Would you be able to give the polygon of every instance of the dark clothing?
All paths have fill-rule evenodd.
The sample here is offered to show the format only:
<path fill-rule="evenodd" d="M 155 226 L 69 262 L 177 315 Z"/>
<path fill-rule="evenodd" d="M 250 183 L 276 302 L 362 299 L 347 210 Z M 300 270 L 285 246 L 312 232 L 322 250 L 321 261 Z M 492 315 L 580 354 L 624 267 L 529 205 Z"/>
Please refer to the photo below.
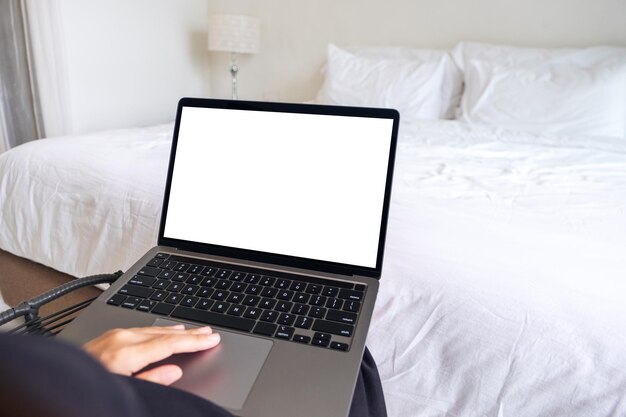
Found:
<path fill-rule="evenodd" d="M 134 378 L 111 374 L 97 362 L 80 349 L 50 338 L 35 336 L 8 336 L 0 333 L 0 416 L 82 417 L 87 416 L 93 417 L 126 416 L 141 417 L 183 415 L 187 417 L 226 417 L 232 415 L 214 404 L 194 395 L 175 389 Z M 356 387 L 349 417 L 386 417 L 386 411 L 382 389 L 376 365 L 370 353 L 366 348 Z"/>

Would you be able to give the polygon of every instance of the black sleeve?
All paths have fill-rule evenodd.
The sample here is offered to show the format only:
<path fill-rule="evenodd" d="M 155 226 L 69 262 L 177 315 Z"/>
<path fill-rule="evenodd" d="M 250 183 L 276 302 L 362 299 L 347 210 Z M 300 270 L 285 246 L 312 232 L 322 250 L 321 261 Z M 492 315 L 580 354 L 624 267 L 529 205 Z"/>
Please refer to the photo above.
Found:
<path fill-rule="evenodd" d="M 226 411 L 203 399 L 179 390 L 132 378 L 113 375 L 80 349 L 59 341 L 39 336 L 11 336 L 0 334 L 0 415 L 14 417 L 27 416 L 56 417 L 71 417 L 88 416 L 92 417 L 127 416 L 139 417 L 175 415 L 214 417 L 232 416 Z"/>

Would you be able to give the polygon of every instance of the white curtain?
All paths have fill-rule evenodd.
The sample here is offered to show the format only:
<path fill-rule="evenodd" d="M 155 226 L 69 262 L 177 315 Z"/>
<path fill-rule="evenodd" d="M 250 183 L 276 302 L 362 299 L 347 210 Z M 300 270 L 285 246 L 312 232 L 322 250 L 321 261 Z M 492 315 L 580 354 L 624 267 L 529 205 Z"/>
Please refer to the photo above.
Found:
<path fill-rule="evenodd" d="M 30 53 L 27 16 L 23 0 L 0 0 L 0 151 L 44 136 L 41 120 L 33 61 Z"/>

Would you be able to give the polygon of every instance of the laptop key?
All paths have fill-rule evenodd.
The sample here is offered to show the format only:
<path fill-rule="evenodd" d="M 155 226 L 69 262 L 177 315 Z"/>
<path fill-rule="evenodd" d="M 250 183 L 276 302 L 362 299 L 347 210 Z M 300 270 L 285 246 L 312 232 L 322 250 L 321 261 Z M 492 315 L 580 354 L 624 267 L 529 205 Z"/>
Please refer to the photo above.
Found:
<path fill-rule="evenodd" d="M 173 317 L 199 322 L 206 324 L 238 330 L 248 332 L 252 330 L 255 324 L 254 320 L 233 316 L 179 306 L 175 308 L 171 315 Z"/>
<path fill-rule="evenodd" d="M 248 287 L 245 291 L 246 294 L 255 295 L 259 295 L 262 289 L 262 287 L 258 285 L 252 284 L 248 286 Z"/>
<path fill-rule="evenodd" d="M 250 273 L 249 275 L 248 273 L 244 280 L 245 283 L 254 284 L 256 284 L 255 285 L 259 283 L 261 279 L 261 275 L 257 274 Z"/>
<path fill-rule="evenodd" d="M 276 279 L 273 277 L 267 276 L 263 276 L 260 282 L 261 285 L 266 286 L 272 286 L 274 283 Z"/>
<path fill-rule="evenodd" d="M 215 312 L 224 314 L 227 312 L 231 305 L 230 303 L 220 301 L 216 301 L 210 311 Z"/>
<path fill-rule="evenodd" d="M 290 311 L 293 306 L 293 303 L 291 302 L 282 301 L 278 302 L 275 308 L 276 311 L 285 312 L 286 312 Z"/>
<path fill-rule="evenodd" d="M 342 308 L 344 301 L 340 299 L 334 298 L 329 298 L 326 303 L 326 307 L 339 310 Z"/>
<path fill-rule="evenodd" d="M 343 311 L 335 310 L 330 309 L 327 314 L 325 319 L 329 320 L 349 324 L 354 324 L 358 315 L 355 313 Z"/>
<path fill-rule="evenodd" d="M 219 279 L 215 285 L 215 288 L 225 290 L 229 289 L 232 283 L 232 282 L 225 279 Z"/>
<path fill-rule="evenodd" d="M 279 291 L 279 292 L 276 296 L 277 299 L 287 301 L 291 300 L 291 299 L 293 296 L 294 292 L 289 290 L 282 290 L 284 291 Z"/>
<path fill-rule="evenodd" d="M 310 342 L 311 338 L 311 337 L 303 335 L 297 334 L 295 335 L 294 335 L 292 340 L 299 343 L 307 344 Z"/>
<path fill-rule="evenodd" d="M 265 310 L 261 315 L 260 319 L 261 321 L 273 323 L 277 318 L 279 314 L 275 311 L 269 310 Z"/>
<path fill-rule="evenodd" d="M 209 298 L 220 301 L 224 301 L 228 296 L 230 294 L 228 291 L 224 291 L 218 290 L 219 291 L 215 291 L 215 293 Z"/>
<path fill-rule="evenodd" d="M 306 292 L 310 294 L 318 294 L 320 293 L 322 289 L 322 285 L 316 284 L 308 284 L 307 289 L 306 287 Z"/>
<path fill-rule="evenodd" d="M 118 306 L 127 298 L 125 295 L 118 294 L 114 294 L 107 302 L 107 304 Z"/>
<path fill-rule="evenodd" d="M 263 297 L 274 298 L 278 292 L 279 290 L 276 288 L 268 287 L 264 287 L 261 291 L 260 295 Z"/>
<path fill-rule="evenodd" d="M 327 298 L 323 296 L 317 295 L 313 296 L 309 302 L 311 305 L 318 306 L 324 306 L 326 302 Z"/>
<path fill-rule="evenodd" d="M 193 295 L 198 291 L 199 287 L 195 285 L 187 285 L 182 289 L 181 293 L 187 295 Z"/>
<path fill-rule="evenodd" d="M 364 292 L 366 288 L 367 287 L 363 284 L 356 284 L 354 289 L 357 291 L 362 292 Z"/>
<path fill-rule="evenodd" d="M 301 292 L 305 290 L 306 284 L 302 282 L 298 281 L 295 281 L 291 284 L 290 289 L 294 291 Z"/>
<path fill-rule="evenodd" d="M 204 267 L 200 265 L 194 264 L 190 266 L 190 267 L 187 271 L 188 273 L 195 274 L 199 274 L 203 271 Z"/>
<path fill-rule="evenodd" d="M 239 292 L 239 293 L 243 292 L 246 288 L 248 284 L 240 283 L 241 282 L 236 282 L 230 287 L 230 291 L 235 292 Z"/>
<path fill-rule="evenodd" d="M 164 261 L 163 259 L 158 258 L 154 258 L 147 263 L 147 266 L 156 267 L 160 266 Z"/>
<path fill-rule="evenodd" d="M 297 293 L 296 293 L 293 299 L 294 302 L 305 304 L 308 302 L 311 296 L 311 295 L 299 292 Z"/>
<path fill-rule="evenodd" d="M 317 319 L 314 323 L 312 329 L 315 331 L 325 332 L 342 336 L 351 337 L 354 329 L 354 326 L 325 320 Z"/>
<path fill-rule="evenodd" d="M 230 305 L 232 306 L 228 309 L 227 314 L 236 316 L 240 316 L 243 314 L 244 310 L 245 307 L 238 305 L 234 304 L 236 305 Z"/>
<path fill-rule="evenodd" d="M 361 304 L 360 302 L 354 301 L 346 300 L 343 307 L 343 310 L 353 312 L 358 312 L 359 309 Z"/>
<path fill-rule="evenodd" d="M 145 275 L 155 277 L 161 272 L 161 269 L 153 267 L 149 267 L 147 266 L 140 269 L 137 273 L 137 275 Z"/>
<path fill-rule="evenodd" d="M 191 275 L 186 281 L 187 284 L 198 285 L 203 281 L 203 277 L 199 275 Z"/>
<path fill-rule="evenodd" d="M 149 312 L 157 303 L 156 301 L 148 300 L 146 299 L 141 302 L 136 308 L 138 311 Z"/>
<path fill-rule="evenodd" d="M 126 308 L 133 309 L 142 301 L 140 298 L 136 297 L 127 297 L 121 304 L 122 307 Z"/>
<path fill-rule="evenodd" d="M 308 312 L 310 307 L 309 306 L 304 304 L 296 303 L 292 309 L 291 311 L 293 314 L 302 315 L 306 315 Z"/>
<path fill-rule="evenodd" d="M 218 268 L 208 267 L 208 266 L 199 274 L 205 277 L 211 277 L 216 273 L 217 269 Z"/>
<path fill-rule="evenodd" d="M 295 329 L 291 327 L 284 325 L 279 325 L 275 335 L 276 338 L 286 339 L 290 339 L 293 334 Z"/>
<path fill-rule="evenodd" d="M 243 304 L 247 306 L 256 306 L 259 302 L 261 299 L 260 297 L 252 295 L 247 295 L 244 299 L 242 303 Z"/>
<path fill-rule="evenodd" d="M 204 298 L 208 298 L 213 294 L 214 290 L 210 288 L 200 288 L 196 294 L 196 296 Z"/>
<path fill-rule="evenodd" d="M 321 339 L 330 341 L 332 336 L 331 334 L 327 333 L 320 332 L 316 332 L 313 337 L 317 339 Z"/>
<path fill-rule="evenodd" d="M 232 271 L 224 269 L 219 269 L 215 275 L 217 278 L 226 279 L 231 275 Z"/>
<path fill-rule="evenodd" d="M 170 283 L 170 281 L 161 279 L 157 279 L 152 286 L 152 288 L 160 290 L 163 290 L 167 288 L 167 287 Z"/>
<path fill-rule="evenodd" d="M 171 293 L 170 295 L 166 297 L 165 302 L 172 304 L 178 304 L 183 298 L 184 297 L 180 294 L 176 293 Z"/>
<path fill-rule="evenodd" d="M 327 310 L 326 308 L 318 307 L 311 307 L 311 310 L 310 310 L 308 315 L 311 317 L 318 318 L 324 318 L 324 314 L 325 315 Z"/>
<path fill-rule="evenodd" d="M 295 315 L 285 313 L 281 313 L 276 322 L 279 324 L 291 326 L 294 323 L 295 319 Z"/>
<path fill-rule="evenodd" d="M 343 351 L 347 351 L 349 347 L 349 345 L 347 344 L 333 341 L 332 343 L 331 341 L 330 348 L 333 349 Z"/>
<path fill-rule="evenodd" d="M 229 293 L 231 294 L 227 297 L 226 301 L 233 303 L 240 303 L 243 299 L 244 295 L 240 293 Z"/>
<path fill-rule="evenodd" d="M 297 316 L 294 326 L 299 328 L 308 329 L 310 328 L 313 322 L 313 319 L 309 317 L 303 316 Z"/>
<path fill-rule="evenodd" d="M 311 343 L 311 345 L 322 347 L 326 347 L 330 344 L 329 340 L 328 340 L 313 338 L 313 340 Z"/>
<path fill-rule="evenodd" d="M 205 277 L 200 284 L 201 286 L 208 287 L 213 287 L 218 279 L 215 278 Z"/>
<path fill-rule="evenodd" d="M 174 274 L 171 279 L 172 279 L 172 281 L 184 282 L 188 279 L 189 275 L 188 273 L 182 272 L 176 272 L 178 273 L 174 273 Z"/>
<path fill-rule="evenodd" d="M 150 297 L 154 291 L 152 289 L 135 285 L 127 284 L 121 288 L 118 292 L 120 294 L 131 296 L 135 297 L 146 298 Z"/>
<path fill-rule="evenodd" d="M 345 289 L 340 289 L 338 297 L 340 298 L 358 302 L 362 301 L 363 296 L 363 292 Z"/>
<path fill-rule="evenodd" d="M 197 297 L 191 296 L 188 296 L 184 297 L 180 304 L 180 305 L 188 307 L 194 307 L 199 300 L 199 298 Z"/>
<path fill-rule="evenodd" d="M 274 324 L 261 322 L 258 322 L 255 327 L 253 331 L 253 333 L 267 336 L 272 337 L 274 334 L 278 326 Z"/>
<path fill-rule="evenodd" d="M 155 256 L 155 258 L 163 259 L 167 259 L 169 256 L 169 254 L 158 252 Z"/>
<path fill-rule="evenodd" d="M 208 310 L 214 303 L 214 301 L 206 299 L 200 299 L 196 305 L 195 308 L 203 310 Z"/>
<path fill-rule="evenodd" d="M 166 261 L 160 265 L 160 268 L 164 269 L 171 270 L 177 265 L 177 262 L 173 261 Z"/>
<path fill-rule="evenodd" d="M 165 303 L 158 303 L 153 307 L 152 312 L 157 314 L 164 315 L 169 315 L 171 312 L 175 307 L 174 305 Z"/>
<path fill-rule="evenodd" d="M 158 278 L 166 279 L 170 279 L 174 276 L 175 272 L 173 271 L 168 270 L 164 270 L 159 273 Z"/>
<path fill-rule="evenodd" d="M 335 297 L 337 296 L 339 292 L 339 288 L 330 286 L 325 286 L 322 292 L 322 295 L 329 297 Z"/>
<path fill-rule="evenodd" d="M 246 273 L 240 272 L 235 271 L 230 277 L 229 279 L 233 281 L 241 282 L 245 278 L 247 274 Z"/>
<path fill-rule="evenodd" d="M 174 269 L 175 271 L 182 272 L 186 272 L 189 267 L 191 266 L 189 263 L 181 262 L 179 263 L 178 263 Z"/>
<path fill-rule="evenodd" d="M 268 298 L 262 298 L 260 303 L 259 306 L 260 308 L 267 309 L 273 309 L 277 302 L 276 300 Z"/>
<path fill-rule="evenodd" d="M 275 281 L 274 287 L 280 289 L 287 289 L 290 285 L 291 281 L 286 279 L 279 279 Z"/>
<path fill-rule="evenodd" d="M 172 282 L 167 288 L 168 291 L 173 292 L 180 292 L 184 286 L 184 284 L 180 282 Z"/>
<path fill-rule="evenodd" d="M 160 291 L 158 290 L 154 292 L 154 294 L 149 298 L 152 300 L 160 302 L 160 301 L 164 301 L 169 294 L 169 293 L 165 291 Z"/>
<path fill-rule="evenodd" d="M 255 320 L 259 318 L 263 311 L 262 309 L 254 307 L 249 307 L 243 315 L 243 317 L 249 318 Z"/>

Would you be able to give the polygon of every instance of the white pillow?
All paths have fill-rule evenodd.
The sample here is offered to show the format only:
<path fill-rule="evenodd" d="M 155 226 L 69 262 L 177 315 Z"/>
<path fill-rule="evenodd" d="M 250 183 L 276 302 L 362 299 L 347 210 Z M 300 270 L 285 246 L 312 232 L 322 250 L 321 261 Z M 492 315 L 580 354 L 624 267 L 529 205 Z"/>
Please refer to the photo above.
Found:
<path fill-rule="evenodd" d="M 438 119 L 452 116 L 454 107 L 451 103 L 454 93 L 458 98 L 461 77 L 457 75 L 457 82 L 459 86 L 456 90 L 450 81 L 450 68 L 455 68 L 452 60 L 446 53 L 429 51 L 411 50 L 404 48 L 354 48 L 354 52 L 343 50 L 331 44 L 328 47 L 328 58 L 325 81 L 317 96 L 317 101 L 321 103 L 375 107 L 389 107 L 397 109 L 401 114 L 401 120 Z"/>
<path fill-rule="evenodd" d="M 528 48 L 472 42 L 460 42 L 453 50 L 451 54 L 458 67 L 464 72 L 467 61 L 478 60 L 496 63 L 500 65 L 512 67 L 520 65 L 541 64 L 569 64 L 584 68 L 605 67 L 626 63 L 626 48 L 609 47 L 571 48 Z"/>
<path fill-rule="evenodd" d="M 598 47 L 579 49 L 548 49 L 526 48 L 465 42 L 454 47 L 452 56 L 458 66 L 464 73 L 465 89 L 458 118 L 467 122 L 489 124 L 525 130 L 569 134 L 600 135 L 626 138 L 626 48 Z"/>
<path fill-rule="evenodd" d="M 466 85 L 461 104 L 461 120 L 469 123 L 490 124 L 520 130 L 561 134 L 579 134 L 618 137 L 626 137 L 626 65 L 616 65 L 604 68 L 583 68 L 570 64 L 539 64 L 508 66 L 475 59 L 465 63 L 465 75 Z"/>

